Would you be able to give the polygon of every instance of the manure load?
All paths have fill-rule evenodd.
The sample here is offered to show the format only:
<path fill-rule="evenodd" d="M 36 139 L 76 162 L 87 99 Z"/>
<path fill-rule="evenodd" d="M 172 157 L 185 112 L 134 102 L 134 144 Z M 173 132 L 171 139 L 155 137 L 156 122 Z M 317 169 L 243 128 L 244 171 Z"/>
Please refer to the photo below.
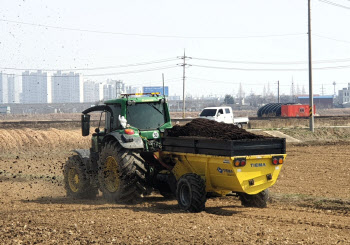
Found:
<path fill-rule="evenodd" d="M 163 139 L 163 151 L 170 151 L 191 153 L 226 156 L 243 155 L 251 155 L 264 154 L 267 150 L 271 154 L 285 154 L 285 139 L 253 134 L 235 125 L 222 123 L 199 118 L 200 119 L 195 119 L 183 126 L 175 126 L 171 129 L 166 130 L 165 136 Z"/>

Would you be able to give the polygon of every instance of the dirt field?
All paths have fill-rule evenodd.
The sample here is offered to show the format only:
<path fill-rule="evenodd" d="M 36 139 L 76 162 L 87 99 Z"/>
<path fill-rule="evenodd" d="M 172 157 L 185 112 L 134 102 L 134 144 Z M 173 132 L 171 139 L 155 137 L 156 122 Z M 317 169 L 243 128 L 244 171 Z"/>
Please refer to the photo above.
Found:
<path fill-rule="evenodd" d="M 145 199 L 143 203 L 132 206 L 106 203 L 101 197 L 91 201 L 73 200 L 66 198 L 62 183 L 62 166 L 73 148 L 88 148 L 89 138 L 80 137 L 80 129 L 33 129 L 29 128 L 15 129 L 0 128 L 0 244 L 107 244 L 275 244 L 350 244 L 350 185 L 349 142 L 345 141 L 340 142 L 335 139 L 331 142 L 310 142 L 287 146 L 287 160 L 283 167 L 278 181 L 270 190 L 272 198 L 266 209 L 250 208 L 242 207 L 237 197 L 224 197 L 208 199 L 205 212 L 194 214 L 184 212 L 178 209 L 176 200 L 166 200 L 156 193 Z M 302 137 L 303 133 L 293 135 Z M 341 134 L 350 134 L 348 130 Z"/>

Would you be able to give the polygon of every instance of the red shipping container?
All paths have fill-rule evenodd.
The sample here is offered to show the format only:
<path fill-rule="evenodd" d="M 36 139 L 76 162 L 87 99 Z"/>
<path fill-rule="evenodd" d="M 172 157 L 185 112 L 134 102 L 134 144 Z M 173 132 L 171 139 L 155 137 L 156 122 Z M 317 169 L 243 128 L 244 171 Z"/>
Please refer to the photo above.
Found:
<path fill-rule="evenodd" d="M 282 105 L 281 108 L 281 116 L 284 117 L 309 117 L 309 105 Z M 314 108 L 313 113 L 315 116 L 316 112 L 316 108 L 314 104 Z"/>

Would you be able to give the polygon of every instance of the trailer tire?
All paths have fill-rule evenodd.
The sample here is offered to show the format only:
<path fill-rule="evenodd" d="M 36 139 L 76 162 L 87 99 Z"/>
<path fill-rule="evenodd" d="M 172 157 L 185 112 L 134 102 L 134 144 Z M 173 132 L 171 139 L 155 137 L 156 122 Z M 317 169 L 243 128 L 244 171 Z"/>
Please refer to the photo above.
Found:
<path fill-rule="evenodd" d="M 146 192 L 146 170 L 144 164 L 144 162 L 138 153 L 124 148 L 117 142 L 112 141 L 106 144 L 101 153 L 98 163 L 99 167 L 98 174 L 98 178 L 101 192 L 102 192 L 105 199 L 112 202 L 127 203 L 131 204 L 140 202 L 143 196 Z"/>
<path fill-rule="evenodd" d="M 190 173 L 182 176 L 179 180 L 177 184 L 176 195 L 180 208 L 187 211 L 192 212 L 202 212 L 205 208 L 206 196 L 206 192 L 205 188 L 206 188 L 204 180 L 197 174 Z"/>
<path fill-rule="evenodd" d="M 86 172 L 86 167 L 83 163 L 81 159 L 78 155 L 74 155 L 69 157 L 64 166 L 63 175 L 64 173 L 64 187 L 66 191 L 68 197 L 71 197 L 81 199 L 95 199 L 98 192 L 98 188 L 92 186 Z"/>
<path fill-rule="evenodd" d="M 245 193 L 241 193 L 239 194 L 242 206 L 249 207 L 266 208 L 267 206 L 267 202 L 269 199 L 269 193 L 268 189 L 265 189 L 265 190 L 259 193 L 254 195 L 250 195 Z"/>
<path fill-rule="evenodd" d="M 243 125 L 240 123 L 239 124 L 238 122 L 237 127 L 241 129 L 243 128 Z"/>

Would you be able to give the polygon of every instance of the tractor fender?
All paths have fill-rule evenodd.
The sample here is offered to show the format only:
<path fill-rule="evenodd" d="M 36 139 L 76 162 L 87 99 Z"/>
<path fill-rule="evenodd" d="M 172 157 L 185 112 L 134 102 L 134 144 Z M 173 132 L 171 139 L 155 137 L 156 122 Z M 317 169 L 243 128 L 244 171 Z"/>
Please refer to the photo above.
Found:
<path fill-rule="evenodd" d="M 117 140 L 122 147 L 128 149 L 142 149 L 144 148 L 144 144 L 142 138 L 138 136 L 133 136 L 125 134 L 122 134 L 118 132 L 112 132 L 110 133 L 104 137 L 103 142 L 104 143 L 111 140 Z"/>
<path fill-rule="evenodd" d="M 71 151 L 77 153 L 81 160 L 85 167 L 86 166 L 88 169 L 90 166 L 89 162 L 90 158 L 90 150 L 86 149 L 76 149 Z"/>

